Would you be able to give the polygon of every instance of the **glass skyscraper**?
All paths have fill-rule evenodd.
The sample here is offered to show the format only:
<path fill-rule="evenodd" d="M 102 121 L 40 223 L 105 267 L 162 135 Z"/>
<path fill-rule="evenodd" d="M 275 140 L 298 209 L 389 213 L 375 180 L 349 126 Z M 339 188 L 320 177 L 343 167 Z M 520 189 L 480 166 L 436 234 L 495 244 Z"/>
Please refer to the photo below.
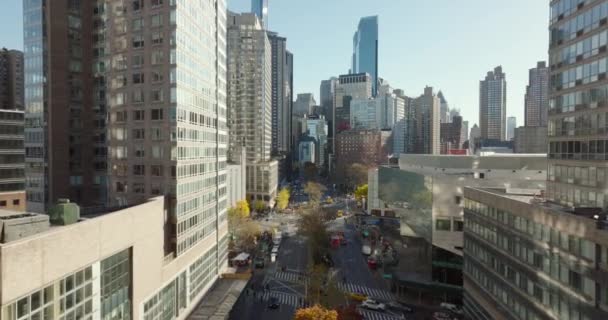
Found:
<path fill-rule="evenodd" d="M 259 19 L 264 29 L 264 30 L 268 30 L 268 0 L 251 0 L 251 12 L 255 14 Z"/>
<path fill-rule="evenodd" d="M 372 92 L 373 96 L 377 96 L 378 78 L 378 16 L 362 17 L 353 38 L 353 52 L 351 73 L 368 73 L 372 78 Z"/>

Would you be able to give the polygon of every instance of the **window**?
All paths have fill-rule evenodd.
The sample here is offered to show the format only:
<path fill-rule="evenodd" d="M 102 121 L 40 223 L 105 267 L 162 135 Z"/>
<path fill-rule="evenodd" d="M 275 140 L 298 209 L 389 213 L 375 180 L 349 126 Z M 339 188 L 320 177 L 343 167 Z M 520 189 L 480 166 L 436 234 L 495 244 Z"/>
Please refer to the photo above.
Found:
<path fill-rule="evenodd" d="M 151 40 L 153 45 L 158 45 L 163 43 L 163 35 L 162 31 L 154 31 L 151 36 Z"/>
<path fill-rule="evenodd" d="M 141 128 L 137 128 L 139 129 L 133 129 L 133 136 L 135 140 L 141 140 L 145 139 L 145 129 Z"/>
<path fill-rule="evenodd" d="M 145 111 L 143 110 L 134 110 L 133 113 L 133 119 L 136 121 L 141 121 L 145 120 Z"/>
<path fill-rule="evenodd" d="M 460 205 L 462 201 L 462 197 L 460 196 L 455 196 L 455 203 L 458 205 Z"/>
<path fill-rule="evenodd" d="M 160 14 L 154 14 L 156 15 L 152 15 L 151 19 L 151 23 L 152 27 L 161 27 L 162 25 L 163 20 L 162 19 L 162 15 Z"/>
<path fill-rule="evenodd" d="M 151 114 L 151 119 L 154 120 L 162 120 L 163 118 L 163 109 L 152 109 Z"/>
<path fill-rule="evenodd" d="M 142 67 L 144 64 L 144 59 L 143 55 L 134 55 L 132 58 L 132 67 L 137 68 Z"/>
<path fill-rule="evenodd" d="M 119 111 L 114 114 L 114 121 L 117 122 L 123 122 L 127 121 L 128 116 L 127 115 L 127 111 Z"/>
<path fill-rule="evenodd" d="M 132 5 L 133 11 L 138 12 L 136 11 L 140 11 L 144 6 L 144 0 L 133 0 Z"/>
<path fill-rule="evenodd" d="M 15 199 L 11 202 L 13 202 L 13 205 L 20 205 L 20 200 L 19 199 Z"/>
<path fill-rule="evenodd" d="M 157 141 L 162 140 L 162 133 L 161 128 L 151 128 L 151 138 L 153 141 Z"/>
<path fill-rule="evenodd" d="M 145 192 L 145 185 L 142 183 L 134 183 L 133 185 L 133 189 L 135 193 L 140 194 L 144 194 Z"/>
<path fill-rule="evenodd" d="M 144 82 L 144 74 L 142 73 L 134 73 L 132 77 L 133 84 L 143 84 Z"/>
<path fill-rule="evenodd" d="M 142 18 L 137 18 L 132 21 L 132 31 L 139 31 L 143 29 L 144 25 L 144 19 Z"/>
<path fill-rule="evenodd" d="M 454 220 L 454 231 L 457 231 L 462 232 L 464 228 L 464 221 L 462 220 Z"/>
<path fill-rule="evenodd" d="M 451 223 L 449 219 L 437 219 L 436 222 L 436 230 L 443 231 L 450 231 L 451 229 Z"/>
<path fill-rule="evenodd" d="M 158 89 L 160 90 L 153 90 L 151 93 L 151 101 L 154 102 L 161 102 L 164 100 L 163 93 L 162 89 Z"/>
<path fill-rule="evenodd" d="M 153 8 L 154 7 L 162 6 L 163 2 L 163 0 L 151 0 L 151 4 Z"/>
<path fill-rule="evenodd" d="M 164 55 L 163 51 L 159 50 L 155 50 L 157 51 L 152 52 L 152 56 L 151 60 L 153 65 L 155 65 L 162 64 L 163 62 Z"/>
<path fill-rule="evenodd" d="M 144 95 L 143 90 L 135 90 L 133 93 L 133 98 L 132 102 L 135 103 L 140 103 L 144 102 Z"/>
<path fill-rule="evenodd" d="M 0 207 L 6 207 L 7 206 L 7 202 L 5 200 L 1 200 L 3 201 L 0 201 Z"/>
<path fill-rule="evenodd" d="M 163 155 L 163 150 L 161 146 L 152 146 L 152 157 L 155 159 L 161 159 Z"/>
<path fill-rule="evenodd" d="M 145 149 L 143 145 L 136 145 L 134 149 L 135 149 L 135 157 L 140 158 L 146 157 L 145 156 Z"/>
<path fill-rule="evenodd" d="M 163 175 L 163 167 L 160 165 L 152 165 L 151 168 L 151 175 L 157 177 L 162 177 Z"/>
<path fill-rule="evenodd" d="M 145 166 L 143 165 L 133 165 L 133 175 L 140 176 L 146 175 L 145 174 Z"/>
<path fill-rule="evenodd" d="M 115 186 L 116 192 L 126 192 L 126 186 L 124 182 L 116 182 L 116 188 Z"/>
<path fill-rule="evenodd" d="M 144 46 L 144 39 L 143 35 L 134 35 L 133 38 L 133 43 L 132 41 L 133 48 L 143 48 Z"/>
<path fill-rule="evenodd" d="M 156 83 L 157 82 L 162 82 L 163 80 L 163 74 L 160 72 L 156 71 L 152 71 L 152 82 Z"/>

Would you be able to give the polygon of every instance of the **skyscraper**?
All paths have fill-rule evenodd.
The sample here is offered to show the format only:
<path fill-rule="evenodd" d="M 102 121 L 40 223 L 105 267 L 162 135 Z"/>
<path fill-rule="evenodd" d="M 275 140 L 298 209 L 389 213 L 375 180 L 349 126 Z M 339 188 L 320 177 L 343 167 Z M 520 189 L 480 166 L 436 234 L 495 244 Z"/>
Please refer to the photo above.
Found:
<path fill-rule="evenodd" d="M 446 123 L 451 122 L 451 120 L 449 114 L 449 105 L 443 94 L 441 90 L 440 90 L 437 95 L 440 100 L 440 117 L 441 123 Z"/>
<path fill-rule="evenodd" d="M 244 147 L 247 161 L 247 196 L 249 201 L 263 201 L 272 206 L 274 202 L 278 185 L 278 162 L 271 159 L 272 136 L 272 62 L 271 45 L 266 33 L 255 14 L 247 13 L 238 14 L 229 12 L 228 17 L 228 80 L 228 117 L 230 150 Z"/>
<path fill-rule="evenodd" d="M 338 79 L 335 77 L 331 77 L 330 79 L 321 81 L 320 90 L 320 104 L 321 108 L 324 112 L 324 115 L 327 122 L 329 130 L 328 135 L 328 139 L 333 139 L 333 113 L 334 105 L 333 101 L 336 87 L 338 83 Z"/>
<path fill-rule="evenodd" d="M 291 131 L 291 124 L 293 97 L 293 56 L 287 49 L 287 39 L 273 32 L 268 32 L 268 37 L 271 45 L 272 55 L 272 155 L 286 154 L 291 151 L 291 141 L 290 137 Z"/>
<path fill-rule="evenodd" d="M 301 117 L 305 115 L 311 114 L 314 110 L 314 106 L 317 104 L 312 93 L 301 93 L 297 95 L 297 99 L 294 103 L 293 108 L 293 114 Z"/>
<path fill-rule="evenodd" d="M 24 84 L 23 61 L 23 53 L 16 50 L 1 49 L 0 54 L 0 163 L 0 209 L 10 209 L 22 211 L 25 207 L 25 192 L 24 159 L 25 155 L 24 142 Z"/>
<path fill-rule="evenodd" d="M 262 27 L 264 30 L 268 30 L 268 0 L 251 0 L 251 13 L 253 13 L 257 16 L 261 23 Z"/>
<path fill-rule="evenodd" d="M 479 107 L 480 126 L 481 132 L 481 138 L 486 139 L 500 140 L 501 141 L 505 140 L 506 104 L 506 93 L 507 87 L 506 76 L 503 72 L 501 66 L 497 66 L 493 71 L 488 72 L 484 80 L 480 80 Z"/>
<path fill-rule="evenodd" d="M 515 134 L 515 130 L 517 127 L 517 121 L 516 117 L 508 117 L 507 120 L 507 127 L 506 140 L 509 141 L 513 140 Z"/>
<path fill-rule="evenodd" d="M 547 126 L 547 120 L 549 101 L 549 69 L 544 61 L 542 61 L 537 63 L 536 68 L 529 69 L 529 83 L 526 87 L 525 102 L 525 121 L 524 126 L 529 127 Z"/>
<path fill-rule="evenodd" d="M 440 154 L 440 100 L 434 92 L 432 87 L 426 86 L 423 94 L 417 98 L 413 99 L 408 124 L 413 135 L 411 138 L 413 144 L 410 149 L 412 153 L 425 154 Z"/>
<path fill-rule="evenodd" d="M 16 50 L 8 50 L 4 48 L 0 50 L 0 109 L 9 110 L 24 110 L 24 87 L 23 89 L 24 77 L 23 52 Z"/>
<path fill-rule="evenodd" d="M 550 42 L 549 55 L 550 80 L 548 121 L 549 167 L 547 194 L 548 198 L 566 206 L 608 208 L 608 203 L 608 143 L 606 122 L 608 118 L 607 112 L 608 98 L 607 61 L 608 53 L 605 49 L 608 44 L 605 35 L 608 31 L 608 25 L 602 22 L 608 18 L 608 0 L 592 2 L 584 2 L 584 11 L 575 5 L 581 2 L 551 2 Z M 576 29 L 570 27 L 577 21 Z M 568 56 L 563 52 L 571 52 Z M 576 49 L 576 54 L 571 54 Z"/>
<path fill-rule="evenodd" d="M 224 0 L 205 1 L 134 1 L 124 2 L 88 1 L 24 1 L 25 103 L 26 188 L 28 210 L 46 213 L 61 198 L 67 198 L 82 206 L 82 213 L 95 212 L 136 206 L 154 197 L 165 196 L 164 204 L 153 205 L 158 211 L 150 214 L 149 221 L 155 226 L 146 233 L 151 264 L 159 284 L 151 282 L 138 289 L 112 293 L 118 283 L 100 289 L 104 300 L 111 295 L 113 301 L 97 312 L 104 314 L 124 302 L 140 318 L 153 319 L 162 309 L 167 318 L 183 319 L 209 288 L 208 284 L 219 276 L 222 252 L 227 248 L 226 161 L 228 135 L 226 123 L 226 5 Z M 122 258 L 137 254 L 132 245 L 138 242 L 140 226 L 125 231 L 115 230 L 115 234 L 130 235 Z M 56 317 L 67 317 L 70 310 L 54 310 Z M 103 316 L 130 319 L 128 314 Z M 100 251 L 85 259 L 89 265 Z M 125 226 L 136 220 L 125 216 Z M 121 273 L 132 269 L 126 263 Z M 76 278 L 82 283 L 82 270 Z M 58 277 L 43 280 L 59 282 Z M 209 275 L 197 278 L 203 271 Z M 130 307 L 129 300 L 138 302 Z M 131 281 L 128 276 L 119 281 Z M 91 241 L 88 248 L 97 246 Z"/>
<path fill-rule="evenodd" d="M 351 74 L 363 73 L 367 73 L 371 76 L 372 86 L 372 95 L 376 96 L 378 89 L 378 49 L 379 29 L 378 16 L 362 17 L 359 22 L 358 28 L 353 37 L 353 50 Z"/>

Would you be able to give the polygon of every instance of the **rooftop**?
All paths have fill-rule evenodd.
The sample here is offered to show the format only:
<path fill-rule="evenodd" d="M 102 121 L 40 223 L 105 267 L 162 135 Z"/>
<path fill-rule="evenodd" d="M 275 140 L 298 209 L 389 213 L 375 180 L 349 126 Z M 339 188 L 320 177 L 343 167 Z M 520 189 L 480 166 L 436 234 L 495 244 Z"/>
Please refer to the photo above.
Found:
<path fill-rule="evenodd" d="M 547 167 L 547 156 L 544 154 L 502 154 L 480 155 L 439 155 L 417 154 L 401 154 L 399 158 L 399 166 L 405 170 L 413 168 L 411 167 L 426 168 L 459 169 L 478 170 L 521 170 L 546 171 Z"/>

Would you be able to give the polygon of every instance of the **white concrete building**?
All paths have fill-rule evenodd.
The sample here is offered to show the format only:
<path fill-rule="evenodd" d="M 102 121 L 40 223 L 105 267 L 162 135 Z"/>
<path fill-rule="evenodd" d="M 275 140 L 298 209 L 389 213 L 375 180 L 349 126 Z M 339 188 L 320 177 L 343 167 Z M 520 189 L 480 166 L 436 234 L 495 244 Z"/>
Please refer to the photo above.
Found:
<path fill-rule="evenodd" d="M 252 201 L 259 200 L 267 202 L 271 207 L 274 202 L 278 185 L 278 162 L 271 159 L 272 129 L 272 63 L 271 46 L 266 33 L 255 14 L 249 13 L 236 14 L 229 12 L 228 17 L 228 62 L 227 67 L 228 77 L 228 124 L 230 131 L 230 148 L 244 147 L 247 161 L 246 185 L 248 199 Z"/>
<path fill-rule="evenodd" d="M 546 178 L 546 155 L 505 155 L 481 156 L 412 155 L 402 154 L 399 159 L 399 168 L 380 167 L 369 171 L 368 190 L 368 211 L 375 215 L 398 216 L 401 222 L 401 235 L 424 238 L 435 246 L 462 256 L 463 238 L 463 191 L 465 187 L 496 187 L 514 189 L 544 189 Z"/>
<path fill-rule="evenodd" d="M 235 207 L 237 202 L 242 200 L 246 200 L 246 157 L 241 147 L 233 151 L 233 161 L 227 164 L 227 207 Z"/>
<path fill-rule="evenodd" d="M 218 228 L 205 228 L 203 240 L 195 244 L 185 253 L 175 258 L 167 257 L 166 242 L 170 240 L 165 233 L 166 207 L 163 197 L 157 197 L 135 206 L 101 215 L 66 226 L 53 226 L 44 231 L 5 243 L 0 243 L 0 303 L 2 307 L 2 320 L 26 319 L 186 319 L 204 295 L 227 267 L 228 236 L 226 219 L 217 222 Z"/>

